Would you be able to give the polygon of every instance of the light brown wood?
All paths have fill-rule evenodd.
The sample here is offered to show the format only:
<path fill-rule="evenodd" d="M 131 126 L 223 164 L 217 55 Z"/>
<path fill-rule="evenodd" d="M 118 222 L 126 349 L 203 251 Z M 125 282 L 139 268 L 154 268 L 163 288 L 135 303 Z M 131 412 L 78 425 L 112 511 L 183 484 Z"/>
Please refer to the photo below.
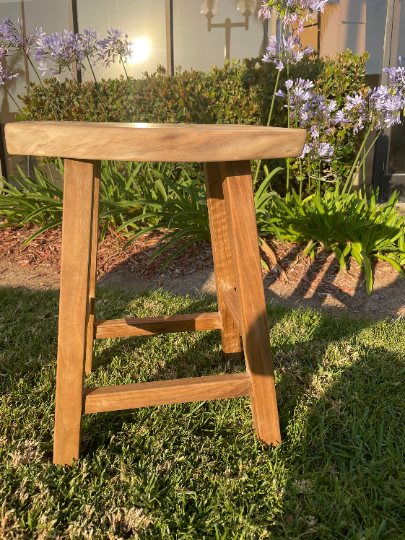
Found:
<path fill-rule="evenodd" d="M 178 332 L 210 330 L 221 329 L 221 315 L 217 312 L 211 313 L 189 314 L 146 318 L 133 318 L 99 321 L 94 324 L 94 339 L 151 335 L 157 334 Z"/>
<path fill-rule="evenodd" d="M 237 292 L 234 288 L 227 287 L 223 289 L 223 299 L 228 311 L 230 314 L 238 329 L 240 334 L 242 334 L 242 328 L 241 313 L 240 304 Z"/>
<path fill-rule="evenodd" d="M 232 316 L 229 312 L 223 298 L 223 292 L 224 288 L 231 288 L 235 287 L 235 283 L 230 243 L 226 218 L 226 211 L 221 177 L 218 163 L 204 163 L 204 170 L 212 247 L 218 307 L 222 318 L 222 328 L 221 332 L 223 353 L 226 359 L 231 359 L 237 362 L 241 360 L 241 345 L 240 334 Z"/>
<path fill-rule="evenodd" d="M 94 182 L 93 163 L 65 160 L 64 195 L 62 230 L 61 278 L 60 289 L 58 355 L 57 360 L 54 447 L 53 460 L 55 464 L 71 465 L 72 459 L 78 459 L 79 455 L 85 356 L 88 309 L 89 276 Z"/>
<path fill-rule="evenodd" d="M 92 160 L 149 161 L 182 162 L 211 162 L 292 157 L 300 156 L 307 136 L 305 130 L 239 125 L 155 124 L 126 123 L 70 122 L 30 122 L 7 123 L 5 130 L 7 149 L 10 154 L 16 154 L 57 157 Z"/>
<path fill-rule="evenodd" d="M 97 252 L 99 233 L 99 211 L 100 189 L 101 161 L 96 161 L 94 164 L 94 184 L 93 201 L 92 224 L 91 240 L 90 261 L 89 286 L 89 301 L 88 308 L 89 310 L 87 322 L 86 352 L 85 369 L 86 376 L 91 372 L 92 368 L 93 340 L 94 336 L 94 328 L 96 297 L 97 267 Z"/>
<path fill-rule="evenodd" d="M 257 437 L 267 444 L 275 445 L 281 442 L 272 359 L 271 355 L 265 299 L 261 270 L 257 228 L 256 224 L 250 163 L 246 161 L 238 163 L 226 162 L 220 164 L 220 168 L 224 191 L 236 286 L 240 303 L 242 332 L 246 364 L 252 383 L 252 395 L 251 400 L 253 421 Z"/>
<path fill-rule="evenodd" d="M 229 398 L 248 396 L 251 392 L 251 381 L 247 373 L 235 374 L 182 379 L 162 381 L 86 389 L 84 395 L 84 412 L 89 413 L 121 410 L 152 406 Z"/>

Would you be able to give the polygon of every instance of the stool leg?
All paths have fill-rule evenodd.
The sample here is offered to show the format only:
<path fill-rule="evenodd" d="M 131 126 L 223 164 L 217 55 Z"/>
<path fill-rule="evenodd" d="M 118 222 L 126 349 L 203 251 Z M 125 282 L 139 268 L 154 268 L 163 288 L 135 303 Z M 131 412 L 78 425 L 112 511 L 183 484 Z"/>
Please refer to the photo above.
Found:
<path fill-rule="evenodd" d="M 97 253 L 99 233 L 99 210 L 101 163 L 102 162 L 98 161 L 94 163 L 94 183 L 93 202 L 92 225 L 91 239 L 90 262 L 89 289 L 89 314 L 87 324 L 86 351 L 85 370 L 86 375 L 90 374 L 92 367 L 92 361 L 94 334 L 95 303 L 96 295 L 97 269 Z"/>
<path fill-rule="evenodd" d="M 84 368 L 86 345 L 87 322 L 89 311 L 89 277 L 94 180 L 94 167 L 93 162 L 65 160 L 64 197 L 62 231 L 61 280 L 60 287 L 58 352 L 57 365 L 54 443 L 54 453 L 53 460 L 55 464 L 70 465 L 73 459 L 78 459 L 79 455 L 81 421 L 83 401 Z"/>
<path fill-rule="evenodd" d="M 232 359 L 237 361 L 241 359 L 241 343 L 239 331 L 225 305 L 223 298 L 223 289 L 226 287 L 235 287 L 235 282 L 233 270 L 232 258 L 227 225 L 225 204 L 221 177 L 218 163 L 204 163 L 204 169 L 207 198 L 214 265 L 214 269 L 216 284 L 218 307 L 222 320 L 222 328 L 221 332 L 223 353 L 227 359 Z"/>
<path fill-rule="evenodd" d="M 267 315 L 261 269 L 250 165 L 248 161 L 219 163 L 223 185 L 236 286 L 241 310 L 242 333 L 247 370 L 251 378 L 252 386 L 251 406 L 254 425 L 257 437 L 268 445 L 277 445 L 281 440 L 272 359 L 269 340 Z"/>

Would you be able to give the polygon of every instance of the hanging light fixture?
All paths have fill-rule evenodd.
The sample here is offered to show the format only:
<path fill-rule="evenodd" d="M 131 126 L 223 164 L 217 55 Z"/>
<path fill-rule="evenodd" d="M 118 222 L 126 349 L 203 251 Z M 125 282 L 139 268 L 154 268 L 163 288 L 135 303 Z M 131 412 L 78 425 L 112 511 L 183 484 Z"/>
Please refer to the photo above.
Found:
<path fill-rule="evenodd" d="M 218 12 L 219 8 L 218 0 L 203 0 L 201 6 L 201 13 L 205 16 L 207 16 L 211 18 L 215 16 Z"/>

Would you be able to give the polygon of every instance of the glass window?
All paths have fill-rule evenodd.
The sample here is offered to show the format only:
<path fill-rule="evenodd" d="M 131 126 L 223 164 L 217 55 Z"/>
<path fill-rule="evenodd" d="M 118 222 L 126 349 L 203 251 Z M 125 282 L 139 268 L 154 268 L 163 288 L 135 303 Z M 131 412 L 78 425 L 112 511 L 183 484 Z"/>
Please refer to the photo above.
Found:
<path fill-rule="evenodd" d="M 404 152 L 405 136 L 405 125 L 403 124 L 393 126 L 389 132 L 390 141 L 389 148 L 389 156 L 387 162 L 387 174 L 405 174 L 405 156 Z M 399 27 L 398 46 L 398 51 L 393 50 L 391 53 L 391 66 L 397 65 L 398 55 L 405 59 L 405 37 L 402 29 L 405 22 L 405 5 L 402 3 Z M 395 47 L 395 42 L 392 46 Z M 403 184 L 403 177 L 401 181 Z"/>
<path fill-rule="evenodd" d="M 174 32 L 174 63 L 175 67 L 181 66 L 184 71 L 192 68 L 196 70 L 208 71 L 215 65 L 222 67 L 226 58 L 237 60 L 261 56 L 263 52 L 264 28 L 262 20 L 257 18 L 257 11 L 261 5 L 261 1 L 249 0 L 173 0 L 174 4 L 173 22 Z"/>
<path fill-rule="evenodd" d="M 37 27 L 41 27 L 47 33 L 69 28 L 68 4 L 66 0 L 36 0 L 6 1 L 0 0 L 0 21 L 9 18 L 17 25 L 17 19 L 22 18 L 25 32 L 30 33 Z M 31 173 L 30 166 L 32 159 L 22 156 L 11 156 L 7 154 L 4 139 L 4 124 L 15 121 L 15 116 L 17 112 L 17 106 L 7 94 L 3 85 L 0 89 L 1 100 L 0 113 L 0 122 L 2 126 L 1 134 L 5 156 L 7 175 L 18 174 L 17 163 L 25 173 Z M 8 91 L 17 103 L 21 106 L 21 101 L 17 96 L 26 93 L 26 85 L 31 81 L 38 81 L 36 74 L 26 58 L 15 55 L 3 58 L 3 64 L 9 70 L 20 74 L 19 78 L 5 83 Z M 35 66 L 38 64 L 33 62 Z"/>
<path fill-rule="evenodd" d="M 321 16 L 320 52 L 322 56 L 333 56 L 338 52 L 344 52 L 348 48 L 356 54 L 362 55 L 367 51 L 371 55 L 366 67 L 368 74 L 381 74 L 386 8 L 386 0 L 330 0 Z"/>
<path fill-rule="evenodd" d="M 165 0 L 101 0 L 77 0 L 79 32 L 89 28 L 98 30 L 103 37 L 107 37 L 107 30 L 112 27 L 122 29 L 134 43 L 133 54 L 126 68 L 129 76 L 140 78 L 145 71 L 155 72 L 158 64 L 165 66 L 167 62 L 166 43 Z M 95 74 L 97 78 L 116 78 L 124 74 L 122 66 L 116 62 L 107 69 L 98 64 L 95 68 Z M 91 73 L 87 72 L 83 75 L 83 80 L 92 80 Z"/>

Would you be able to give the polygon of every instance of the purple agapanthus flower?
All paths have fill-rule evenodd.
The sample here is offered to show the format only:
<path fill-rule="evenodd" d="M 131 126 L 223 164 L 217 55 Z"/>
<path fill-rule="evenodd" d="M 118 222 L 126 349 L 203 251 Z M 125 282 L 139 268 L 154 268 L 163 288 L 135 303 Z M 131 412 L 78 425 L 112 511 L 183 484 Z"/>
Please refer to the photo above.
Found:
<path fill-rule="evenodd" d="M 29 55 L 31 53 L 31 49 L 44 34 L 41 28 L 36 28 L 34 32 L 26 36 L 23 27 L 23 22 L 21 19 L 17 19 L 19 28 L 18 29 L 9 18 L 6 18 L 0 26 L 0 38 L 6 39 L 6 45 L 8 49 L 14 49 L 20 53 Z"/>
<path fill-rule="evenodd" d="M 316 159 L 329 162 L 333 154 L 333 145 L 329 142 L 335 131 L 334 122 L 332 115 L 337 106 L 336 100 L 328 100 L 322 95 L 314 91 L 314 82 L 300 78 L 294 81 L 290 80 L 286 81 L 285 85 L 288 91 L 286 92 L 279 91 L 277 95 L 281 97 L 286 98 L 288 103 L 285 107 L 289 108 L 291 125 L 304 128 L 308 131 L 308 140 L 301 157 L 309 156 L 310 159 Z"/>
<path fill-rule="evenodd" d="M 102 58 L 103 50 L 103 41 L 100 34 L 95 30 L 88 29 L 83 31 L 83 34 L 78 34 L 76 44 L 76 50 L 84 55 L 84 56 L 93 66 Z"/>
<path fill-rule="evenodd" d="M 276 36 L 272 35 L 269 41 L 269 45 L 267 48 L 267 52 L 263 58 L 263 62 L 273 62 L 280 71 L 284 69 L 285 65 L 298 62 L 303 59 L 305 54 L 309 54 L 314 51 L 310 45 L 303 50 L 303 45 L 299 37 L 300 36 L 290 36 L 286 38 L 282 36 L 279 41 L 278 41 Z"/>
<path fill-rule="evenodd" d="M 334 154 L 334 149 L 331 143 L 324 142 L 320 142 L 316 139 L 306 144 L 300 157 L 302 159 L 321 160 L 325 162 L 330 162 Z"/>
<path fill-rule="evenodd" d="M 372 90 L 366 95 L 355 93 L 355 96 L 346 96 L 346 103 L 343 110 L 337 113 L 335 119 L 335 124 L 351 124 L 355 134 L 364 129 L 372 130 L 390 126 L 401 123 L 401 112 L 405 106 L 405 97 L 402 88 L 381 85 Z"/>
<path fill-rule="evenodd" d="M 300 33 L 304 30 L 304 21 L 309 21 L 313 13 L 319 12 L 323 12 L 328 0 L 268 0 L 263 2 L 262 6 L 258 12 L 259 17 L 270 18 L 272 11 L 280 18 L 282 27 L 297 25 L 297 32 Z"/>
<path fill-rule="evenodd" d="M 125 34 L 122 30 L 110 28 L 108 31 L 108 35 L 100 44 L 100 53 L 103 64 L 107 67 L 112 63 L 117 61 L 123 65 L 125 70 L 125 65 L 132 52 L 132 42 L 128 40 L 128 34 Z"/>
<path fill-rule="evenodd" d="M 64 30 L 60 33 L 53 33 L 49 36 L 44 35 L 37 41 L 37 48 L 34 55 L 34 59 L 39 62 L 39 69 L 45 74 L 50 70 L 54 77 L 58 77 L 67 70 L 73 77 L 73 63 L 76 62 L 79 70 L 85 57 L 82 45 L 80 41 L 80 35 L 68 30 Z M 50 68 L 47 64 L 47 61 L 51 61 L 54 65 Z"/>
<path fill-rule="evenodd" d="M 15 73 L 9 72 L 5 69 L 3 67 L 0 62 L 0 85 L 4 85 L 4 83 L 8 80 L 10 80 L 15 79 L 19 77 L 19 73 Z"/>
<path fill-rule="evenodd" d="M 389 76 L 391 81 L 394 85 L 399 86 L 405 87 L 405 69 L 402 65 L 402 60 L 401 55 L 398 59 L 399 67 L 384 68 L 382 72 L 388 73 Z"/>
<path fill-rule="evenodd" d="M 373 129 L 379 129 L 383 126 L 387 127 L 391 127 L 392 125 L 401 123 L 401 112 L 405 106 L 405 99 L 402 89 L 396 87 L 392 88 L 382 85 L 369 92 L 369 116 L 373 115 L 374 122 Z"/>

